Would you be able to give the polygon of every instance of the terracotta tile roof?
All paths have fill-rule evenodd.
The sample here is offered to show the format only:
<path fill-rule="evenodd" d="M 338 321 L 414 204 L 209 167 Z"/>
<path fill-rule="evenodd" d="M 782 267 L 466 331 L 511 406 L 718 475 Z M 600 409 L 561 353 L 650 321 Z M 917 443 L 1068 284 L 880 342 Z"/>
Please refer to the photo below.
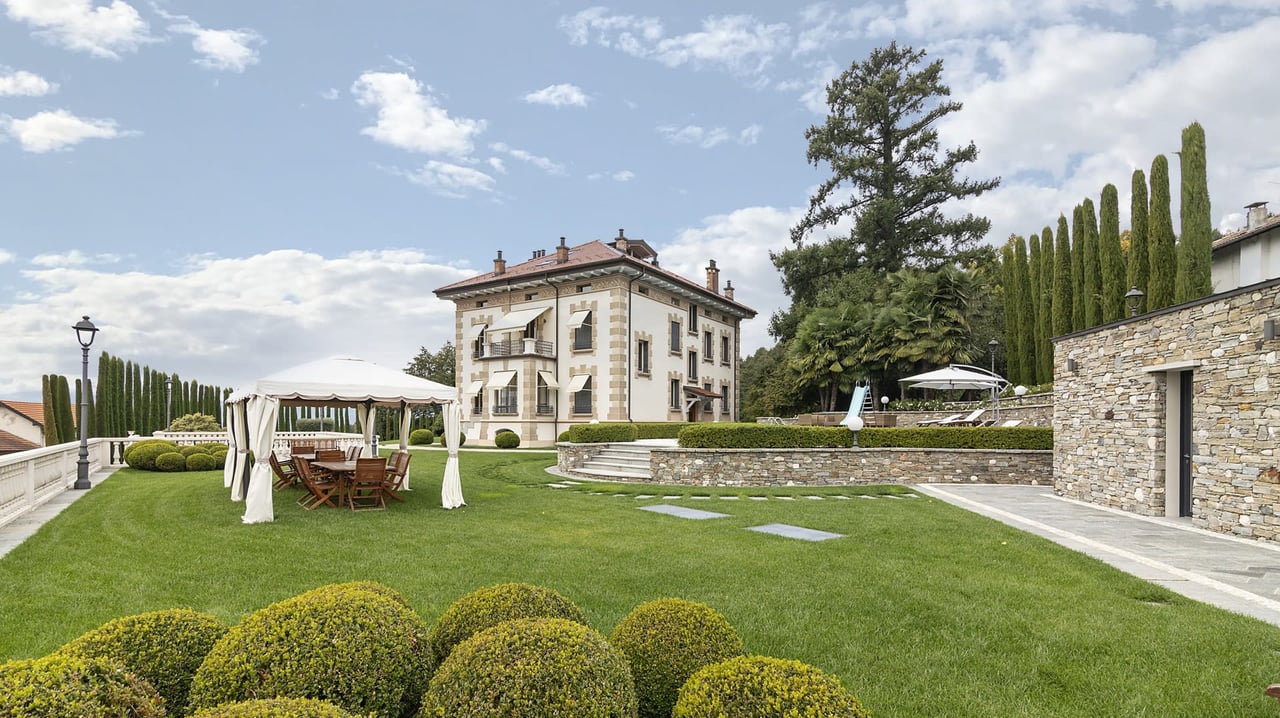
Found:
<path fill-rule="evenodd" d="M 1269 216 L 1257 226 L 1252 228 L 1246 227 L 1221 237 L 1212 243 L 1212 249 L 1216 250 L 1280 227 L 1280 214 Z"/>
<path fill-rule="evenodd" d="M 39 402 L 29 402 L 5 400 L 0 402 L 12 410 L 44 426 L 44 411 L 43 404 Z"/>
<path fill-rule="evenodd" d="M 6 454 L 33 449 L 40 448 L 39 445 L 0 429 L 0 454 Z"/>
<path fill-rule="evenodd" d="M 613 246 L 600 240 L 594 240 L 586 243 L 570 247 L 568 261 L 557 264 L 556 252 L 552 250 L 541 256 L 536 256 L 517 264 L 507 266 L 501 275 L 492 271 L 437 288 L 434 292 L 439 296 L 445 296 L 455 292 L 481 288 L 490 285 L 498 286 L 513 281 L 536 279 L 548 274 L 552 275 L 570 273 L 593 267 L 615 264 L 623 264 L 644 270 L 646 274 L 659 276 L 699 293 L 737 307 L 750 316 L 755 316 L 756 312 L 735 300 L 713 293 L 704 286 L 667 269 L 626 254 Z M 630 240 L 634 244 L 643 244 L 643 240 Z"/>

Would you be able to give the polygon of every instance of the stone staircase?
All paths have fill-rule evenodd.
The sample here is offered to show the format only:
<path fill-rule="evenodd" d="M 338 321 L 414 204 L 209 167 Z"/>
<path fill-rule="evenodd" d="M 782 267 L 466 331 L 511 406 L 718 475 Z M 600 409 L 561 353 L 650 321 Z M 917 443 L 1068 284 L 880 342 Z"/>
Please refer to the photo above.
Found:
<path fill-rule="evenodd" d="M 648 446 L 626 443 L 604 445 L 595 455 L 572 472 L 578 475 L 617 480 L 651 480 L 650 451 Z"/>

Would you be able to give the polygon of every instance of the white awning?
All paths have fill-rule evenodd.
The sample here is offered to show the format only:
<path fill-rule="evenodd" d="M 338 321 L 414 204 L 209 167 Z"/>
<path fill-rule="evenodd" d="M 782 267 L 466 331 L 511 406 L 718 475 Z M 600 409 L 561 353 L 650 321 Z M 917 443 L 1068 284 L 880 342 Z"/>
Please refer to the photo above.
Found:
<path fill-rule="evenodd" d="M 515 370 L 505 370 L 501 371 L 496 371 L 491 373 L 487 386 L 490 388 L 501 388 L 510 385 L 514 380 L 517 373 Z"/>
<path fill-rule="evenodd" d="M 488 333 L 503 331 L 509 331 L 521 329 L 550 309 L 550 307 L 540 307 L 513 311 L 509 312 L 484 331 Z"/>
<path fill-rule="evenodd" d="M 582 391 L 591 378 L 589 374 L 572 375 L 568 390 L 571 393 L 576 393 Z"/>
<path fill-rule="evenodd" d="M 552 373 L 548 371 L 539 370 L 538 373 L 539 376 L 545 384 L 547 386 L 552 389 L 559 389 L 559 386 Z"/>
<path fill-rule="evenodd" d="M 464 334 L 464 339 L 467 341 L 474 341 L 485 331 L 487 324 L 482 323 L 473 325 L 467 328 Z"/>
<path fill-rule="evenodd" d="M 464 393 L 471 395 L 479 394 L 483 390 L 485 382 L 482 380 L 476 380 L 471 382 L 467 389 Z"/>
<path fill-rule="evenodd" d="M 572 313 L 569 318 L 567 325 L 568 328 L 573 329 L 577 329 L 578 328 L 587 321 L 591 314 L 591 310 L 580 310 Z"/>

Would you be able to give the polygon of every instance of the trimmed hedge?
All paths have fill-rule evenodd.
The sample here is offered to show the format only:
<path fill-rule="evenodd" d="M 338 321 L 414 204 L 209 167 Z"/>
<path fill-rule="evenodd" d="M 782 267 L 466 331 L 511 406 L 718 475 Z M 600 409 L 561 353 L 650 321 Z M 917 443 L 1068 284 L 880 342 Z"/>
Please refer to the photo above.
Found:
<path fill-rule="evenodd" d="M 494 439 L 496 448 L 507 449 L 511 449 L 518 448 L 521 442 L 519 435 L 511 431 L 506 431 L 497 434 Z"/>
<path fill-rule="evenodd" d="M 117 618 L 84 634 L 58 649 L 57 653 L 73 657 L 105 659 L 117 663 L 150 683 L 164 698 L 168 713 L 175 716 L 185 713 L 190 686 L 193 676 L 213 646 L 228 629 L 215 616 L 186 609 L 170 609 Z"/>
<path fill-rule="evenodd" d="M 665 718 L 670 716 L 680 688 L 696 670 L 743 654 L 743 642 L 725 616 L 704 604 L 677 598 L 664 598 L 640 604 L 622 620 L 609 638 L 609 642 L 628 658 L 635 683 L 640 718 Z"/>
<path fill-rule="evenodd" d="M 335 427 L 335 420 L 331 418 L 308 417 L 295 419 L 294 428 L 295 431 L 333 431 Z"/>
<path fill-rule="evenodd" d="M 161 454 L 155 458 L 155 469 L 159 471 L 168 472 L 181 472 L 187 470 L 186 459 L 180 452 L 169 452 Z"/>
<path fill-rule="evenodd" d="M 637 439 L 677 439 L 680 431 L 689 426 L 689 422 L 636 422 Z"/>
<path fill-rule="evenodd" d="M 218 461 L 213 455 L 202 453 L 195 453 L 188 457 L 186 461 L 186 469 L 189 471 L 208 471 L 218 468 Z"/>
<path fill-rule="evenodd" d="M 163 698 L 147 681 L 108 660 L 73 656 L 56 653 L 43 658 L 12 661 L 0 665 L 0 716 L 7 718 L 114 718 L 125 716 L 132 718 L 163 718 L 166 714 Z"/>
<path fill-rule="evenodd" d="M 391 718 L 415 711 L 434 664 L 427 642 L 425 625 L 414 612 L 381 589 L 373 590 L 363 584 L 341 584 L 322 587 L 258 610 L 230 629 L 214 646 L 193 678 L 188 706 L 195 709 L 262 696 L 322 698 L 355 713 Z"/>
<path fill-rule="evenodd" d="M 813 667 L 797 661 L 760 656 L 741 656 L 701 669 L 690 678 L 681 689 L 672 714 L 673 718 L 721 718 L 725 716 L 751 716 L 755 718 L 867 718 L 870 714 L 857 699 L 846 691 L 837 679 Z"/>
<path fill-rule="evenodd" d="M 155 470 L 155 459 L 162 454 L 179 451 L 179 447 L 174 442 L 158 439 L 149 439 L 140 441 L 130 445 L 126 448 L 124 457 L 126 462 L 131 468 L 147 470 Z"/>
<path fill-rule="evenodd" d="M 327 701 L 302 698 L 268 698 L 223 704 L 215 707 L 203 709 L 192 714 L 191 718 L 361 718 L 357 714 L 351 713 Z"/>
<path fill-rule="evenodd" d="M 952 427 L 926 426 L 922 427 L 876 427 L 864 429 L 858 433 L 858 443 L 862 447 L 928 448 L 997 449 L 1053 450 L 1053 427 L 997 427 Z"/>
<path fill-rule="evenodd" d="M 695 423 L 686 425 L 679 435 L 679 445 L 683 448 L 847 448 L 853 446 L 853 433 L 843 426 L 829 427 L 743 423 Z"/>
<path fill-rule="evenodd" d="M 563 718 L 634 718 L 637 714 L 636 697 L 627 661 L 597 632 L 582 624 L 559 618 L 535 618 L 506 621 L 487 629 L 458 644 L 432 679 L 419 718 L 441 718 L 457 716 L 557 716 Z"/>
<path fill-rule="evenodd" d="M 478 589 L 454 601 L 439 618 L 431 630 L 429 638 L 432 652 L 437 661 L 443 662 L 457 645 L 479 632 L 508 620 L 530 618 L 560 618 L 585 624 L 585 615 L 572 601 L 552 589 L 525 583 L 505 583 Z"/>
<path fill-rule="evenodd" d="M 564 433 L 568 435 L 568 441 L 574 443 L 606 443 L 635 441 L 638 437 L 637 425 L 629 423 L 616 422 L 614 423 L 586 424 L 573 425 Z"/>
<path fill-rule="evenodd" d="M 410 432 L 408 443 L 411 445 L 431 445 L 434 441 L 435 435 L 433 431 L 429 429 L 416 429 Z"/>

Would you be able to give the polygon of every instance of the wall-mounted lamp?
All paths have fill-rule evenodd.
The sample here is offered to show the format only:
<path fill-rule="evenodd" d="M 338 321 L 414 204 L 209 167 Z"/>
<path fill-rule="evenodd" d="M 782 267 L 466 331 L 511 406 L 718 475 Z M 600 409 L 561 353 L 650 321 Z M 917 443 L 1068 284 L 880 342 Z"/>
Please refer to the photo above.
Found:
<path fill-rule="evenodd" d="M 1130 311 L 1130 317 L 1136 317 L 1140 306 L 1145 295 L 1143 291 L 1134 286 L 1124 295 L 1124 299 Z"/>
<path fill-rule="evenodd" d="M 1067 371 L 1074 373 L 1078 370 L 1078 364 L 1074 358 L 1068 358 L 1066 364 Z"/>

